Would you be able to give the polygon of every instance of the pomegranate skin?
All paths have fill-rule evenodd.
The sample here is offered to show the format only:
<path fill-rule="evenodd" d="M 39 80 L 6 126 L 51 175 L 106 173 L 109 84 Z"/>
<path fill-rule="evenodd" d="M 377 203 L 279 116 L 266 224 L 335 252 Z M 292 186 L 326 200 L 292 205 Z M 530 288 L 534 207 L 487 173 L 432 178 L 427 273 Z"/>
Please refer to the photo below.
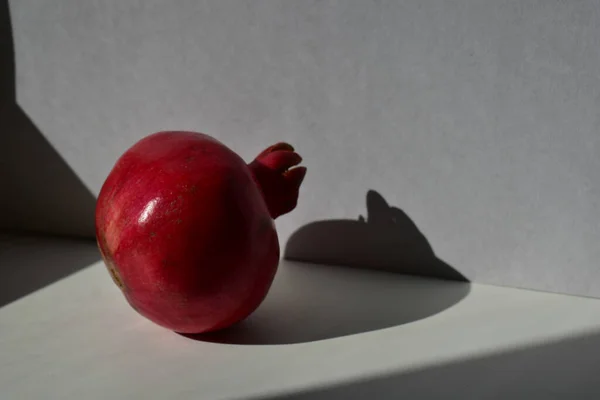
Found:
<path fill-rule="evenodd" d="M 118 160 L 102 186 L 96 206 L 96 235 L 99 249 L 109 272 L 131 306 L 154 323 L 179 333 L 201 333 L 225 328 L 247 317 L 260 305 L 268 292 L 276 273 L 280 255 L 278 239 L 273 219 L 295 207 L 299 188 L 306 171 L 304 167 L 290 168 L 302 161 L 290 145 L 280 143 L 266 150 L 249 165 L 234 152 L 213 137 L 196 132 L 171 131 L 154 133 L 142 139 L 126 151 Z"/>

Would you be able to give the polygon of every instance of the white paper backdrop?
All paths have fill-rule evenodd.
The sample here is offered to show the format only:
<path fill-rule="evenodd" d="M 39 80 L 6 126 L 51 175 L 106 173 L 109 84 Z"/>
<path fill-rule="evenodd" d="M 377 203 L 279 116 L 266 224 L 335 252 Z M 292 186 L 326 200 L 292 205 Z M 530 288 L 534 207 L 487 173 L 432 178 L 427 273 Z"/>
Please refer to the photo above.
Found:
<path fill-rule="evenodd" d="M 366 214 L 365 197 L 369 188 L 378 192 L 388 204 L 404 211 L 428 240 L 438 256 L 473 281 L 596 296 L 600 296 L 600 7 L 597 1 L 356 1 L 160 1 L 156 0 L 56 1 L 20 0 L 11 2 L 16 52 L 18 100 L 29 116 L 95 194 L 118 156 L 137 139 L 162 129 L 191 129 L 214 135 L 249 160 L 262 148 L 280 139 L 292 142 L 301 153 L 309 170 L 297 211 L 277 221 L 283 245 L 296 229 L 310 222 L 332 219 L 355 219 Z"/>

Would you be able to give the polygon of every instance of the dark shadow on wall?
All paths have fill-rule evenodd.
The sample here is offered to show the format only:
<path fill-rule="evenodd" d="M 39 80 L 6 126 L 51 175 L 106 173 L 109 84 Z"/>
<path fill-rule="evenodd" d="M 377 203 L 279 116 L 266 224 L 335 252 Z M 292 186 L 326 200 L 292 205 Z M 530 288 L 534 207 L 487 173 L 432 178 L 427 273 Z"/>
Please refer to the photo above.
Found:
<path fill-rule="evenodd" d="M 421 368 L 416 371 L 389 371 L 378 376 L 332 385 L 325 383 L 320 387 L 307 388 L 294 393 L 257 397 L 253 400 L 343 400 L 376 399 L 381 400 L 412 399 L 435 400 L 458 399 L 489 400 L 523 400 L 542 399 L 565 400 L 593 400 L 600 399 L 600 382 L 597 376 L 600 363 L 600 333 L 594 333 L 575 337 L 535 344 L 492 354 L 469 358 L 450 363 Z"/>
<path fill-rule="evenodd" d="M 1 189 L 0 202 L 0 231 L 32 232 L 45 234 L 94 238 L 94 219 L 95 197 L 86 187 L 47 140 L 17 103 L 16 94 L 15 56 L 8 0 L 0 0 L 0 185 Z"/>
<path fill-rule="evenodd" d="M 290 238 L 285 249 L 284 258 L 290 260 L 381 270 L 405 274 L 467 282 L 467 278 L 454 268 L 436 256 L 429 242 L 405 212 L 396 207 L 391 207 L 377 191 L 369 190 L 366 197 L 368 215 L 366 219 L 361 216 L 358 220 L 326 220 L 313 222 L 300 228 Z"/>

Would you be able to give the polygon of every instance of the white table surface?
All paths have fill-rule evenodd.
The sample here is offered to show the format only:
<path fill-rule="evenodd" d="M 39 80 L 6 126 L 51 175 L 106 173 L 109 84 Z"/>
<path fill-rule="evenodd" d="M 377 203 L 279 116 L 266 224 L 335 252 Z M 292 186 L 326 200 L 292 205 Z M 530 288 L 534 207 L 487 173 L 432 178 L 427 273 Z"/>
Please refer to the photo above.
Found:
<path fill-rule="evenodd" d="M 231 332 L 202 341 L 177 335 L 147 321 L 129 307 L 99 262 L 0 308 L 0 399 L 231 399 L 318 398 L 329 399 L 464 398 L 485 399 L 524 398 L 600 399 L 600 300 L 473 284 L 465 284 L 407 277 L 395 274 L 283 261 L 268 299 L 247 322 Z M 5 271 L 15 264 L 14 258 L 0 257 L 0 267 Z M 40 253 L 39 268 L 43 268 L 47 253 Z"/>

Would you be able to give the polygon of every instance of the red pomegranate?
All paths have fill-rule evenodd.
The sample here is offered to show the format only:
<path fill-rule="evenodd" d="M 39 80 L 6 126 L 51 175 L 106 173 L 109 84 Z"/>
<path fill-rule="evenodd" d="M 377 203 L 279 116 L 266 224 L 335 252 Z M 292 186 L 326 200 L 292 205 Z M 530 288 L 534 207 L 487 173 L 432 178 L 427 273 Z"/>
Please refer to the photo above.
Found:
<path fill-rule="evenodd" d="M 269 147 L 248 164 L 238 155 L 216 139 L 202 133 L 178 131 L 152 133 L 129 148 L 118 160 L 103 185 L 97 203 L 95 220 L 98 245 L 110 274 L 132 307 L 151 321 L 178 333 L 201 333 L 225 328 L 247 317 L 260 305 L 269 290 L 278 266 L 280 251 L 273 219 L 296 208 L 299 189 L 307 169 L 298 165 L 302 159 L 288 143 L 279 143 Z"/>

